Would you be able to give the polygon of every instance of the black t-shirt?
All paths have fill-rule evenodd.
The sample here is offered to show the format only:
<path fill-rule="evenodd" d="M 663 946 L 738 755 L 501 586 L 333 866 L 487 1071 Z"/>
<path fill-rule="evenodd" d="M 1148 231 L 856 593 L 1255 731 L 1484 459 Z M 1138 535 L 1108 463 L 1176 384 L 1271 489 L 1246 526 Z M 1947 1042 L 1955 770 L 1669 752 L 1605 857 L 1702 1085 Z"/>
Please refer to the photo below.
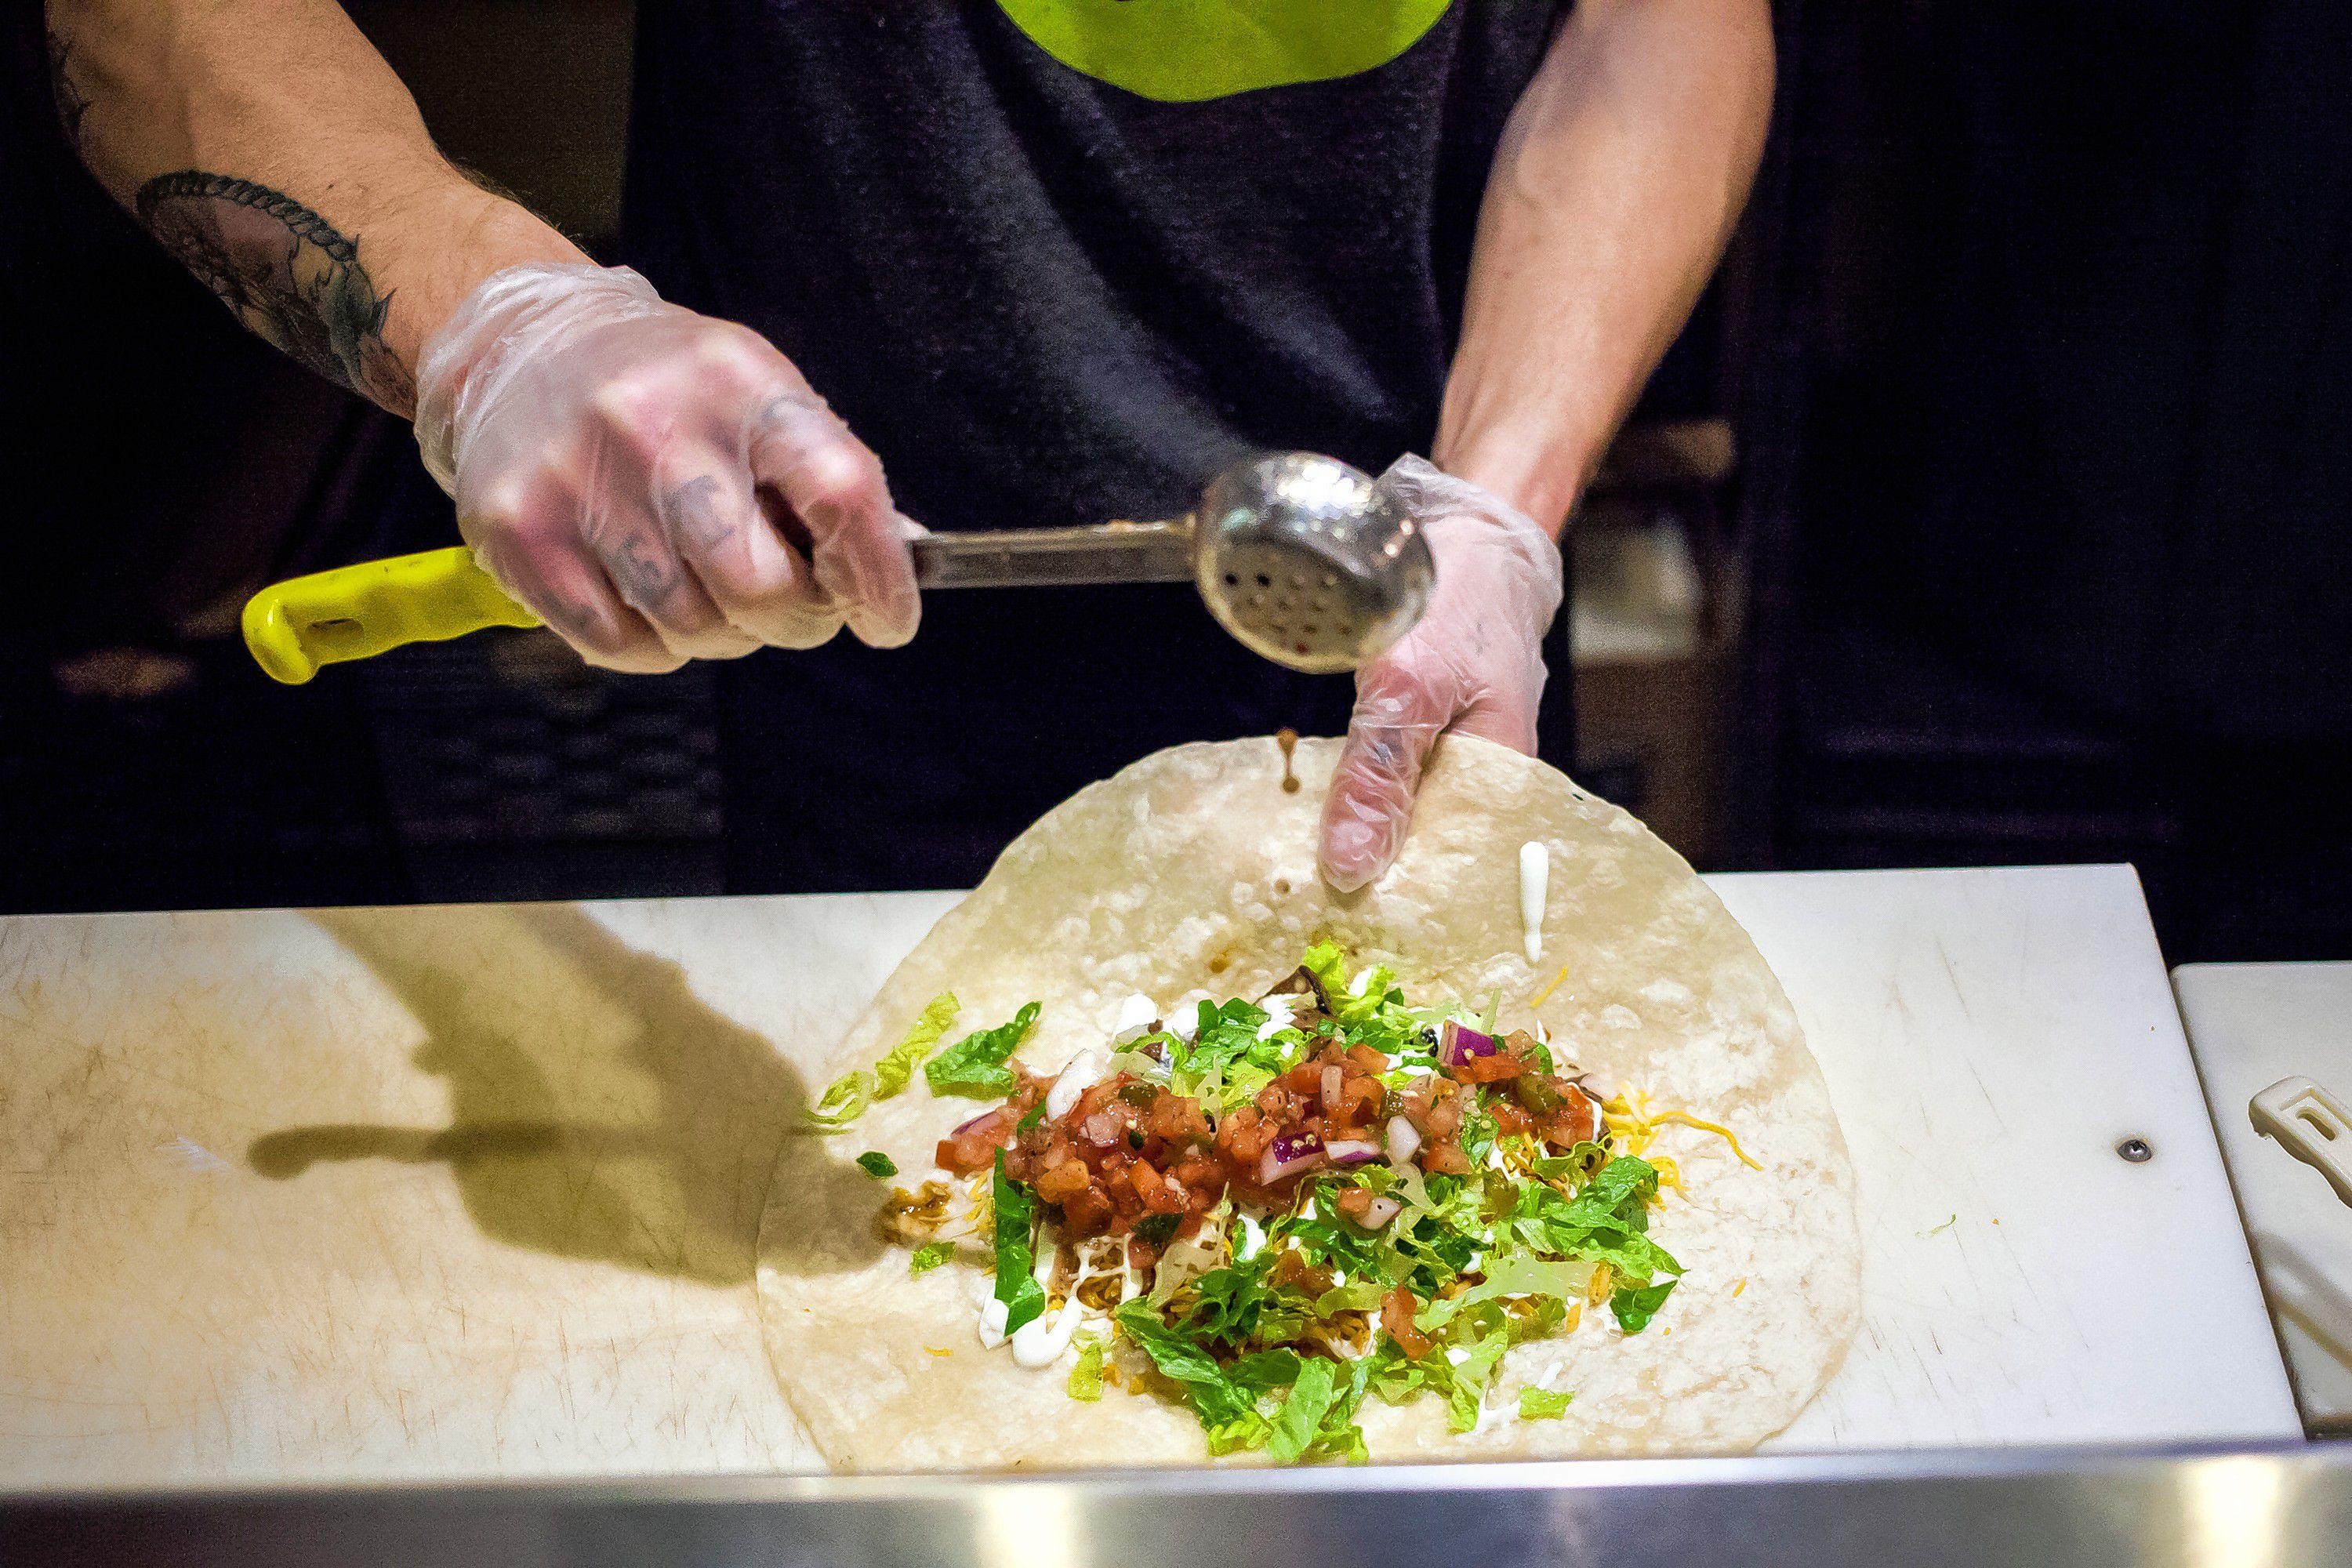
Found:
<path fill-rule="evenodd" d="M 901 510 L 934 529 L 1067 525 L 1182 512 L 1213 469 L 1250 447 L 1316 448 L 1374 470 L 1430 441 L 1459 321 L 1477 209 L 1496 143 L 1565 7 L 1548 0 L 671 0 L 641 7 L 624 251 L 673 300 L 749 323 L 774 340 L 882 460 Z M 731 829 L 740 887 L 850 887 L 970 880 L 1017 827 L 1075 786 L 1160 744 L 1289 724 L 1327 732 L 1345 722 L 1347 682 L 1295 678 L 1239 652 L 1182 588 L 930 595 L 915 644 L 883 655 L 840 641 L 817 655 L 761 655 L 733 669 Z"/>

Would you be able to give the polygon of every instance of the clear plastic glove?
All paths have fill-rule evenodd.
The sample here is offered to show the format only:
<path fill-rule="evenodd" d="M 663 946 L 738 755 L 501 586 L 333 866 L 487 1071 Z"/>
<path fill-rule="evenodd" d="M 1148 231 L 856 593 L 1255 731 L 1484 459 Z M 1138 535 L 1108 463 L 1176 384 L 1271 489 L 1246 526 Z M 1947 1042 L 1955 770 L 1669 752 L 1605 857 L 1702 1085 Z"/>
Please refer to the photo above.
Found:
<path fill-rule="evenodd" d="M 894 510 L 879 464 L 775 348 L 750 329 L 667 304 L 635 271 L 581 265 L 527 265 L 499 271 L 474 291 L 425 346 L 418 374 L 417 438 L 428 468 L 457 502 L 461 531 L 481 565 L 593 664 L 629 671 L 666 672 L 694 658 L 734 658 L 762 645 L 814 647 L 845 625 L 865 643 L 886 647 L 907 642 L 918 626 L 919 600 L 907 539 L 921 531 Z"/>
<path fill-rule="evenodd" d="M 1325 879 L 1340 891 L 1354 891 L 1377 879 L 1393 861 L 1409 826 L 1424 762 L 1439 735 L 1448 731 L 1475 735 L 1532 754 L 1536 744 L 1538 703 L 1547 678 L 1540 641 L 1562 602 L 1563 571 L 1559 549 L 1537 523 L 1487 490 L 1445 473 L 1419 457 L 1406 456 L 1381 481 L 1421 524 L 1435 562 L 1435 588 L 1425 615 L 1403 638 L 1357 672 L 1357 702 L 1323 814 L 1321 859 Z"/>

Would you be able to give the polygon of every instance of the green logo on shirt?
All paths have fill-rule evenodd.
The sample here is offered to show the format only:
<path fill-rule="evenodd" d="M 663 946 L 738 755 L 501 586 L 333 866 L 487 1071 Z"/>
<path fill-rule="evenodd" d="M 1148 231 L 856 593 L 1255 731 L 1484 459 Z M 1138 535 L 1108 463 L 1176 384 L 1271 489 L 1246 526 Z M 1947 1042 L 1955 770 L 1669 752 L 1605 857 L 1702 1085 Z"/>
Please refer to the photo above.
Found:
<path fill-rule="evenodd" d="M 1397 58 L 1428 31 L 1454 0 L 998 0 L 1006 14 L 1035 44 L 1076 70 L 1150 100 L 1177 102 L 1199 101 L 1270 87 L 1336 79 L 1371 70 Z"/>

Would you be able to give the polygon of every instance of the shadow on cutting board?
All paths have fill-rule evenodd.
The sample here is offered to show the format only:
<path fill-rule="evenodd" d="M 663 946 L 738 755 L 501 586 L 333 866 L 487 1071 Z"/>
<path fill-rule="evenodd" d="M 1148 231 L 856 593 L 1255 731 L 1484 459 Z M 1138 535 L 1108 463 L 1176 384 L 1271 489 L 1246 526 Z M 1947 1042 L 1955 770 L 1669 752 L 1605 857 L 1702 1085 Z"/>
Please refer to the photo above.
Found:
<path fill-rule="evenodd" d="M 785 1191 L 807 1193 L 810 1214 L 874 1206 L 875 1184 L 814 1138 L 793 1136 L 809 1090 L 769 1041 L 701 1003 L 675 963 L 635 951 L 572 906 L 549 906 L 315 910 L 309 917 L 370 967 L 428 1033 L 415 1064 L 449 1080 L 452 1122 L 445 1129 L 357 1124 L 305 1126 L 267 1133 L 249 1145 L 248 1162 L 264 1177 L 289 1181 L 320 1162 L 373 1160 L 449 1165 L 469 1215 L 487 1235 L 519 1247 L 721 1285 L 752 1280 L 771 1177 Z M 877 1253 L 880 1244 L 865 1236 L 822 1238 L 826 1268 L 841 1267 L 845 1244 Z M 771 1237 L 768 1264 L 791 1270 L 801 1254 Z"/>

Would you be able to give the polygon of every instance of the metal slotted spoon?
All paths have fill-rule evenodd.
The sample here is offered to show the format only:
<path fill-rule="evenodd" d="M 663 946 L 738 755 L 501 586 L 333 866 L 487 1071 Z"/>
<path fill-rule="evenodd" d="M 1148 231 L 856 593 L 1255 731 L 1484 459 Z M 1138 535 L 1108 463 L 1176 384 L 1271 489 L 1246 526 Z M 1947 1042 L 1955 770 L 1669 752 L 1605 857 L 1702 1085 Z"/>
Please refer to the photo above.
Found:
<path fill-rule="evenodd" d="M 1244 459 L 1214 477 L 1193 511 L 1181 518 L 1079 528 L 929 534 L 910 544 L 918 584 L 931 589 L 1192 581 L 1213 616 L 1244 645 L 1271 660 L 1308 673 L 1330 673 L 1358 667 L 1402 636 L 1426 609 L 1435 574 L 1426 542 L 1414 522 L 1369 476 L 1332 458 L 1292 451 Z M 372 657 L 407 643 L 450 638 L 495 626 L 532 627 L 541 624 L 476 565 L 470 550 L 462 546 L 330 570 L 264 588 L 244 608 L 243 627 L 247 646 L 266 673 L 289 685 L 308 681 L 322 664 Z"/>

